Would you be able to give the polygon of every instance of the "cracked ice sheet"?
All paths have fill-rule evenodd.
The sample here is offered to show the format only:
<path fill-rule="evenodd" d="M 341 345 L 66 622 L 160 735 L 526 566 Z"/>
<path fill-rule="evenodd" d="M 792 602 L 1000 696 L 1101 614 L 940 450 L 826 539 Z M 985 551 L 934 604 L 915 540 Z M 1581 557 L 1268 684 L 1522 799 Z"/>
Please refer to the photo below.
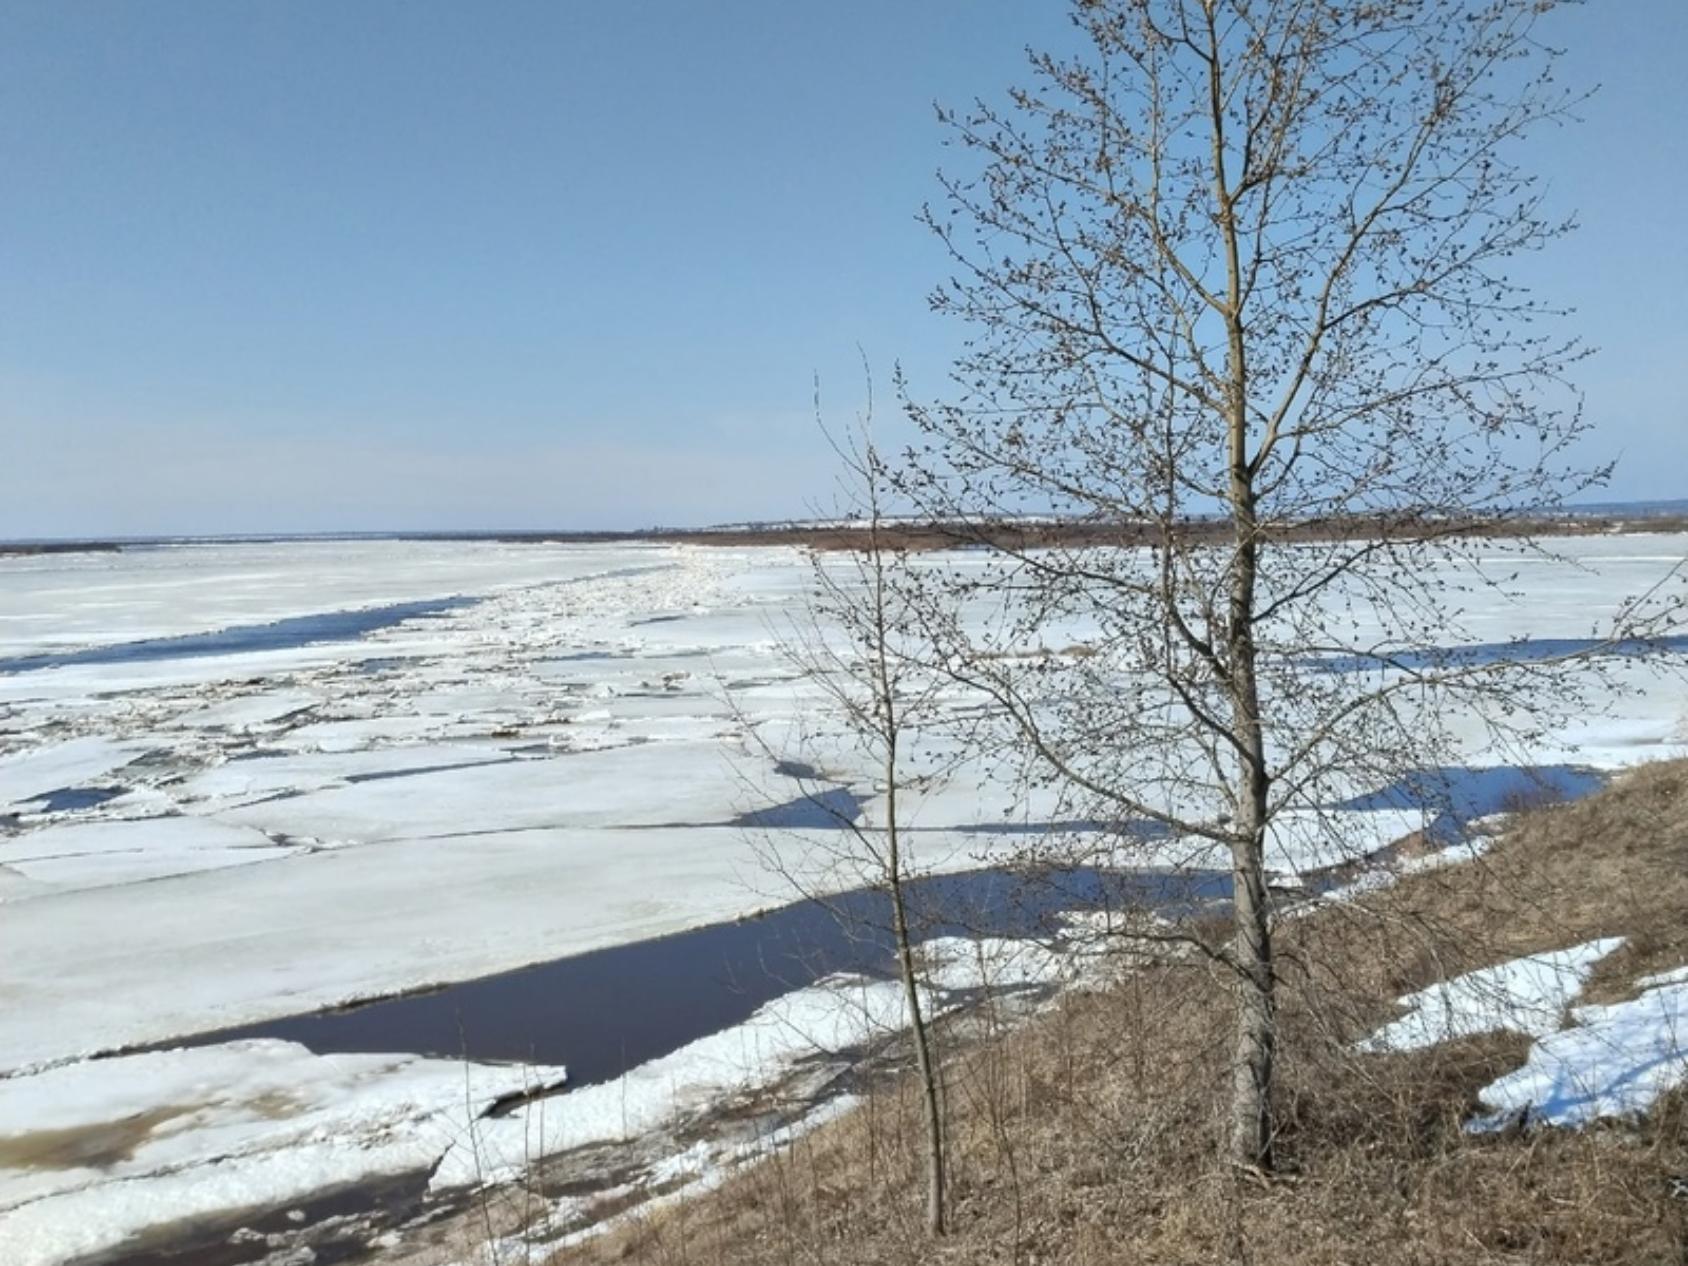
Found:
<path fill-rule="evenodd" d="M 0 902 L 83 889 L 120 885 L 201 871 L 278 860 L 297 851 L 277 846 L 260 831 L 187 815 L 137 819 L 72 822 L 0 840 Z M 27 881 L 13 888 L 8 885 L 8 870 Z"/>
<path fill-rule="evenodd" d="M 304 753 L 231 760 L 186 778 L 177 790 L 185 802 L 194 805 L 195 812 L 206 812 L 208 807 L 194 802 L 243 800 L 343 786 L 358 778 L 398 776 L 418 771 L 501 762 L 513 759 L 506 747 L 480 742 L 385 748 L 346 753 Z"/>
<path fill-rule="evenodd" d="M 298 726 L 271 740 L 270 746 L 284 751 L 342 753 L 365 751 L 380 744 L 421 744 L 453 739 L 482 737 L 487 730 L 483 718 L 447 718 L 439 716 L 394 715 L 316 722 Z"/>
<path fill-rule="evenodd" d="M 1596 964 L 1623 944 L 1623 937 L 1598 939 L 1559 950 L 1528 955 L 1452 978 L 1398 999 L 1409 1012 L 1360 1042 L 1359 1049 L 1370 1052 L 1409 1051 L 1484 1033 L 1508 1030 L 1535 1037 L 1553 1033 Z"/>
<path fill-rule="evenodd" d="M 193 1217 L 278 1208 L 321 1191 L 371 1178 L 424 1171 L 465 1137 L 471 1121 L 503 1095 L 561 1082 L 563 1069 L 498 1067 L 400 1055 L 315 1055 L 295 1043 L 259 1040 L 188 1050 L 156 1052 L 64 1066 L 26 1077 L 0 1080 L 0 1237 L 7 1266 L 56 1266 L 114 1248 L 146 1230 Z"/>
<path fill-rule="evenodd" d="M 0 758 L 0 805 L 21 803 L 59 789 L 79 786 L 99 779 L 126 765 L 148 750 L 150 745 L 131 741 L 127 742 L 100 737 L 85 737 L 24 750 Z"/>
<path fill-rule="evenodd" d="M 146 884 L 88 890 L 10 904 L 0 920 L 0 988 L 7 1000 L 8 1022 L 0 1028 L 0 1074 L 85 1054 L 322 1009 L 336 1004 L 482 975 L 701 926 L 791 901 L 792 883 L 767 873 L 756 841 L 737 828 L 576 828 L 392 843 L 301 854 L 266 864 L 192 874 Z M 958 843 L 933 840 L 924 854 L 955 870 L 977 860 Z M 822 855 L 797 853 L 803 884 L 830 886 Z"/>
<path fill-rule="evenodd" d="M 606 547 L 534 543 L 378 541 L 292 541 L 129 548 L 117 554 L 62 554 L 0 559 L 0 658 L 218 630 L 331 611 L 364 608 L 592 576 L 635 563 L 660 564 L 676 557 L 673 546 L 626 544 Z"/>
<path fill-rule="evenodd" d="M 0 924 L 0 979 L 11 1019 L 0 1030 L 0 1070 L 303 1011 L 443 980 L 457 980 L 728 918 L 772 901 L 750 846 L 739 831 L 660 831 L 570 830 L 392 844 L 297 856 L 262 866 L 201 873 L 134 887 L 84 891 L 9 906 Z"/>
<path fill-rule="evenodd" d="M 387 652 L 386 645 L 371 638 L 355 641 L 322 643 L 286 649 L 104 664 L 76 664 L 0 676 L 0 706 L 50 705 L 80 706 L 93 696 L 216 687 L 226 683 L 327 670 Z"/>
<path fill-rule="evenodd" d="M 1503 1127 L 1528 1110 L 1530 1120 L 1575 1127 L 1602 1117 L 1635 1115 L 1645 1112 L 1655 1100 L 1688 1079 L 1688 967 L 1635 982 L 1643 990 L 1636 999 L 1612 1004 L 1574 1007 L 1571 1026 L 1544 1036 L 1532 1045 L 1524 1066 L 1483 1088 L 1478 1099 L 1493 1111 L 1467 1124 L 1476 1133 Z"/>
<path fill-rule="evenodd" d="M 294 1043 L 260 1040 L 70 1065 L 0 1082 L 0 1143 L 24 1159 L 33 1143 L 45 1148 L 81 1140 L 97 1163 L 0 1168 L 0 1234 L 21 1266 L 55 1266 L 110 1248 L 150 1229 L 191 1217 L 279 1207 L 335 1185 L 424 1169 L 440 1160 L 430 1186 L 442 1190 L 515 1177 L 534 1156 L 634 1136 L 677 1124 L 727 1095 L 769 1086 L 807 1059 L 828 1059 L 902 1028 L 905 1004 L 897 982 L 835 975 L 769 1003 L 741 1024 L 703 1038 L 617 1078 L 490 1119 L 480 1114 L 502 1094 L 561 1081 L 562 1070 L 502 1068 L 404 1056 L 366 1055 L 315 1056 Z"/>
<path fill-rule="evenodd" d="M 31 714 L 99 730 L 99 737 L 167 742 L 157 734 L 165 720 L 254 677 L 328 694 L 328 724 L 423 711 L 453 722 L 451 701 L 420 704 L 421 693 L 494 687 L 499 697 L 457 701 L 489 732 L 519 706 L 520 743 L 620 744 L 632 737 L 712 732 L 715 723 L 625 696 L 672 672 L 692 672 L 698 715 L 717 675 L 734 683 L 734 700 L 754 715 L 814 715 L 814 698 L 767 652 L 767 620 L 807 588 L 807 564 L 792 551 L 584 551 L 557 565 L 564 582 L 551 588 L 512 590 L 412 629 L 401 625 L 357 642 L 97 672 L 87 666 L 0 678 L 0 694 L 46 688 L 60 706 Z M 724 835 L 661 832 L 634 844 L 627 833 L 534 830 L 522 836 L 481 836 L 466 843 L 494 861 L 484 877 L 469 860 L 447 864 L 446 882 L 471 890 L 439 897 L 438 908 L 461 928 L 441 928 L 407 871 L 422 855 L 388 851 L 383 866 L 297 874 L 305 856 L 263 868 L 280 881 L 273 912 L 248 891 L 252 878 L 192 876 L 133 887 L 134 907 L 87 892 L 58 897 L 75 929 L 91 910 L 157 949 L 168 970 L 149 980 L 116 938 L 62 950 L 81 979 L 67 999 L 80 1018 L 57 1034 L 61 1045 L 100 1030 L 98 956 L 136 1003 L 106 1029 L 119 1031 L 172 985 L 214 969 L 198 1002 L 165 997 L 159 1012 L 185 1031 L 232 1020 L 231 1013 L 281 1014 L 355 993 L 382 992 L 435 978 L 455 979 L 735 914 L 775 900 L 749 859 L 752 882 L 725 893 L 712 885 L 748 851 L 723 846 Z M 271 793 L 344 783 L 348 771 L 439 767 L 472 745 L 486 760 L 505 760 L 509 752 L 492 743 L 387 747 L 321 758 L 308 776 L 273 760 L 241 760 L 195 775 L 194 769 L 219 759 L 216 736 L 195 731 L 184 784 L 167 786 L 178 797 L 220 777 L 268 781 Z M 1501 606 L 1475 632 L 1497 639 L 1522 626 L 1566 636 L 1586 630 L 1588 614 L 1635 572 L 1562 576 L 1540 620 L 1534 602 Z M 923 812 L 923 826 L 946 829 L 995 819 L 991 777 L 970 773 Z M 1660 727 L 1682 712 L 1681 691 L 1661 689 L 1614 709 L 1613 725 L 1630 725 L 1623 741 L 1657 751 Z M 425 595 L 399 572 L 432 567 L 424 557 L 375 549 L 355 565 L 391 569 L 399 599 Z M 227 878 L 242 896 L 255 944 L 227 950 L 241 928 L 211 915 Z M 957 866 L 1011 837 L 980 836 L 960 843 L 922 829 L 918 847 L 955 851 Z M 596 848 L 595 864 L 579 863 L 563 881 L 548 854 L 565 838 Z M 687 885 L 694 860 L 709 872 L 696 895 L 648 883 L 650 874 L 674 873 Z M 39 1051 L 59 1000 L 38 994 L 39 1031 L 18 1044 Z M 872 789 L 857 759 L 839 751 L 835 773 L 860 791 Z M 661 570 L 574 583 L 572 573 L 654 567 Z M 410 656 L 392 669 L 360 676 L 356 661 Z M 325 901 L 335 918 L 314 922 L 288 906 Z M 0 984 L 19 943 L 0 926 Z M 643 867 L 646 891 L 633 891 L 618 873 L 627 864 Z M 553 724 L 556 707 L 576 715 L 591 706 L 602 720 Z M 33 920 L 34 936 L 46 946 L 63 939 L 49 922 Z M 374 922 L 379 935 L 345 934 L 333 921 Z M 365 961 L 355 973 L 332 960 L 334 944 Z M 356 879 L 343 905 L 326 889 L 343 874 Z M 50 979 L 59 964 L 42 952 L 33 961 L 39 979 Z M 602 913 L 580 894 L 601 888 L 611 899 Z M 722 801 L 736 811 L 748 798 L 727 786 Z M 696 651 L 727 635 L 751 644 Z M 400 912 L 384 922 L 372 914 L 391 898 Z M 433 774 L 419 774 L 412 789 L 428 797 Z M 561 881 L 580 889 L 559 899 L 546 887 Z M 201 813 L 227 806 L 186 800 L 180 806 Z M 626 644 L 662 654 L 613 657 Z M 530 937 L 508 928 L 524 918 L 537 930 Z M 235 550 L 224 557 L 231 568 L 254 556 Z M 117 699 L 92 699 L 91 691 L 127 690 Z M 678 614 L 678 620 L 639 624 L 651 614 Z M 440 949 L 438 958 L 411 948 L 420 941 Z M 505 566 L 491 550 L 487 576 Z M 565 920 L 585 920 L 580 936 Z"/>
<path fill-rule="evenodd" d="M 335 845 L 572 827 L 697 825 L 729 823 L 754 798 L 747 781 L 768 779 L 766 761 L 736 753 L 722 744 L 707 742 L 636 746 L 442 770 L 423 778 L 379 779 L 249 806 L 220 815 L 223 820 Z"/>
<path fill-rule="evenodd" d="M 167 723 L 170 728 L 227 730 L 242 733 L 271 726 L 280 721 L 324 702 L 324 695 L 314 691 L 299 689 L 271 689 L 238 696 L 213 704 L 193 708 L 177 715 Z"/>

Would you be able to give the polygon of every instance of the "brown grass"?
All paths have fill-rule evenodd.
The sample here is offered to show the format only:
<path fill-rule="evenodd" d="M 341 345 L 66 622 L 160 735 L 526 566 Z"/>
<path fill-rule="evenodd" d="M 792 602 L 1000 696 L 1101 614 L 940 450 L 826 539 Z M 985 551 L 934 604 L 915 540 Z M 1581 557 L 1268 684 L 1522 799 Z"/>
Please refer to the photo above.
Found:
<path fill-rule="evenodd" d="M 1414 1055 L 1354 1056 L 1351 1041 L 1394 1013 L 1388 999 L 1457 971 L 1606 934 L 1631 938 L 1596 974 L 1590 995 L 1622 997 L 1637 974 L 1688 963 L 1688 761 L 1641 768 L 1585 802 L 1523 813 L 1483 861 L 1414 875 L 1387 892 L 1287 922 L 1283 931 L 1282 1176 L 1268 1181 L 1228 1173 L 1216 1160 L 1229 1025 L 1224 981 L 1196 959 L 1177 959 L 1125 975 L 1103 991 L 1069 995 L 1032 1023 L 952 1051 L 946 1068 L 955 1233 L 935 1244 L 922 1236 L 917 1184 L 919 1113 L 912 1086 L 899 1082 L 872 1091 L 862 1109 L 793 1143 L 710 1194 L 641 1215 L 556 1258 L 553 1266 L 605 1263 L 1011 1263 L 1015 1266 L 1229 1262 L 1372 1266 L 1497 1263 L 1688 1263 L 1688 1201 L 1672 1186 L 1688 1174 L 1688 1096 L 1673 1095 L 1641 1122 L 1476 1138 L 1461 1132 L 1479 1087 L 1522 1060 L 1525 1039 L 1503 1035 L 1454 1043 Z"/>

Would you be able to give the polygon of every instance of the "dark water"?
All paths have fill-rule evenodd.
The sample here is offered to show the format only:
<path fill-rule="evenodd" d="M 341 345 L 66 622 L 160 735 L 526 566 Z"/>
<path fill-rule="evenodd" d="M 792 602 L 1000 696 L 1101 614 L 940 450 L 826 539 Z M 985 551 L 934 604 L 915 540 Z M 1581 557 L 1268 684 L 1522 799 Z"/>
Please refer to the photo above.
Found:
<path fill-rule="evenodd" d="M 344 1011 L 307 1014 L 199 1036 L 194 1045 L 257 1037 L 294 1040 L 317 1052 L 411 1052 L 441 1057 L 567 1065 L 572 1087 L 603 1081 L 742 1021 L 772 999 L 837 970 L 883 975 L 892 969 L 888 898 L 860 890 L 827 902 L 801 902 L 755 918 L 606 949 Z M 1206 872 L 1189 875 L 1125 874 L 1085 869 L 1029 875 L 992 870 L 923 879 L 911 885 L 910 904 L 917 938 L 963 935 L 1023 936 L 1049 934 L 1056 914 L 1074 909 L 1152 907 L 1176 914 L 1226 901 L 1230 878 Z"/>
<path fill-rule="evenodd" d="M 372 1225 L 392 1225 L 421 1210 L 428 1193 L 429 1170 L 371 1177 L 359 1183 L 288 1203 L 285 1207 L 260 1212 L 231 1211 L 159 1227 L 141 1235 L 114 1254 L 98 1257 L 99 1266 L 240 1266 L 269 1259 L 279 1237 L 307 1244 L 309 1254 L 290 1259 L 316 1266 L 333 1266 L 337 1263 L 370 1260 L 368 1219 Z M 85 1258 L 80 1266 L 92 1266 Z"/>
<path fill-rule="evenodd" d="M 408 620 L 432 617 L 475 603 L 476 597 L 458 597 L 401 603 L 355 611 L 336 611 L 289 618 L 263 624 L 237 626 L 206 633 L 136 641 L 69 652 L 0 659 L 0 674 L 12 674 L 64 666 L 142 662 L 287 649 L 330 642 L 349 641 Z"/>

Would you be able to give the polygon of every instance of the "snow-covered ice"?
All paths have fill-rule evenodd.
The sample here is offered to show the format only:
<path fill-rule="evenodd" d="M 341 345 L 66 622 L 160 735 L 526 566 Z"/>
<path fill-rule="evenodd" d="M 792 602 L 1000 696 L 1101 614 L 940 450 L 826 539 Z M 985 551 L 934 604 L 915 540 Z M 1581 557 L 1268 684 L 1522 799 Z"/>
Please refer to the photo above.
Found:
<path fill-rule="evenodd" d="M 428 1170 L 444 1153 L 461 1150 L 481 1114 L 501 1097 L 562 1082 L 561 1069 L 494 1067 L 397 1055 L 316 1055 L 290 1042 L 254 1041 L 72 1064 L 31 1077 L 0 1080 L 0 1240 L 7 1266 L 53 1266 L 111 1249 L 160 1222 L 283 1207 L 317 1192 L 385 1175 Z"/>
<path fill-rule="evenodd" d="M 1087 956 L 1029 939 L 944 937 L 925 941 L 920 947 L 923 966 L 919 978 L 930 987 L 945 991 L 998 990 L 1071 981 L 1085 972 Z"/>
<path fill-rule="evenodd" d="M 166 723 L 172 728 L 228 730 L 248 733 L 273 726 L 287 718 L 306 711 L 325 702 L 324 696 L 316 692 L 302 689 L 284 689 L 271 691 L 261 690 L 245 695 L 238 695 L 219 703 L 189 709 Z"/>
<path fill-rule="evenodd" d="M 760 873 L 751 843 L 734 829 L 629 831 L 610 828 L 478 835 L 308 852 L 278 861 L 128 886 L 110 886 L 6 904 L 0 923 L 0 970 L 8 1003 L 7 1023 L 0 1025 L 0 1066 L 11 1069 L 290 1014 L 433 983 L 479 976 L 540 960 L 658 936 L 774 903 L 777 886 Z"/>
<path fill-rule="evenodd" d="M 57 790 L 77 787 L 103 778 L 133 761 L 147 749 L 143 744 L 118 741 L 101 736 L 88 736 L 21 750 L 0 758 L 0 807 L 25 803 Z"/>
<path fill-rule="evenodd" d="M 22 836 L 0 839 L 0 901 L 8 898 L 8 875 L 17 875 L 31 883 L 25 893 L 37 896 L 83 888 L 118 886 L 205 870 L 251 864 L 290 856 L 295 850 L 278 846 L 259 830 L 193 816 L 165 816 L 133 820 L 108 819 L 51 826 Z"/>
<path fill-rule="evenodd" d="M 476 833 L 612 826 L 718 825 L 733 819 L 745 793 L 736 790 L 731 755 L 718 743 L 635 744 L 543 760 L 521 760 L 436 770 L 424 778 L 380 778 L 270 801 L 222 814 L 223 819 L 293 837 L 307 837 L 324 842 L 370 844 Z"/>

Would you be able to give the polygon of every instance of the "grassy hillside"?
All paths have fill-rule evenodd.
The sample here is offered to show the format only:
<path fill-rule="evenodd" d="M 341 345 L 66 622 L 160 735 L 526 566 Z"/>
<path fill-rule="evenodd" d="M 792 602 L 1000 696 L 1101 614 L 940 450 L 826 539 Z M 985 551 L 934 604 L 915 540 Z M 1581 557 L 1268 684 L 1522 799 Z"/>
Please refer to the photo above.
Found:
<path fill-rule="evenodd" d="M 1605 936 L 1628 938 L 1594 969 L 1580 1001 L 1611 1002 L 1634 996 L 1638 976 L 1688 964 L 1688 761 L 1638 768 L 1587 801 L 1518 813 L 1482 859 L 1413 873 L 1391 888 L 1343 902 L 1323 902 L 1287 922 L 1282 935 L 1284 1174 L 1268 1179 L 1226 1171 L 1216 1160 L 1229 1031 L 1223 971 L 1197 954 L 1161 951 L 1094 991 L 1070 994 L 1030 1023 L 974 1043 L 952 1042 L 946 1078 L 953 1166 L 954 1234 L 936 1244 L 923 1238 L 917 1185 L 919 1112 L 911 1086 L 897 1083 L 868 1091 L 862 1107 L 697 1198 L 624 1216 L 612 1230 L 555 1257 L 555 1266 L 627 1261 L 689 1263 L 1201 1263 L 1682 1263 L 1688 1260 L 1688 1096 L 1679 1088 L 1642 1119 L 1571 1130 L 1522 1124 L 1479 1137 L 1464 1130 L 1480 1088 L 1523 1062 L 1530 1039 L 1496 1032 L 1405 1054 L 1356 1054 L 1355 1042 L 1400 1013 L 1397 996 L 1472 969 Z"/>

